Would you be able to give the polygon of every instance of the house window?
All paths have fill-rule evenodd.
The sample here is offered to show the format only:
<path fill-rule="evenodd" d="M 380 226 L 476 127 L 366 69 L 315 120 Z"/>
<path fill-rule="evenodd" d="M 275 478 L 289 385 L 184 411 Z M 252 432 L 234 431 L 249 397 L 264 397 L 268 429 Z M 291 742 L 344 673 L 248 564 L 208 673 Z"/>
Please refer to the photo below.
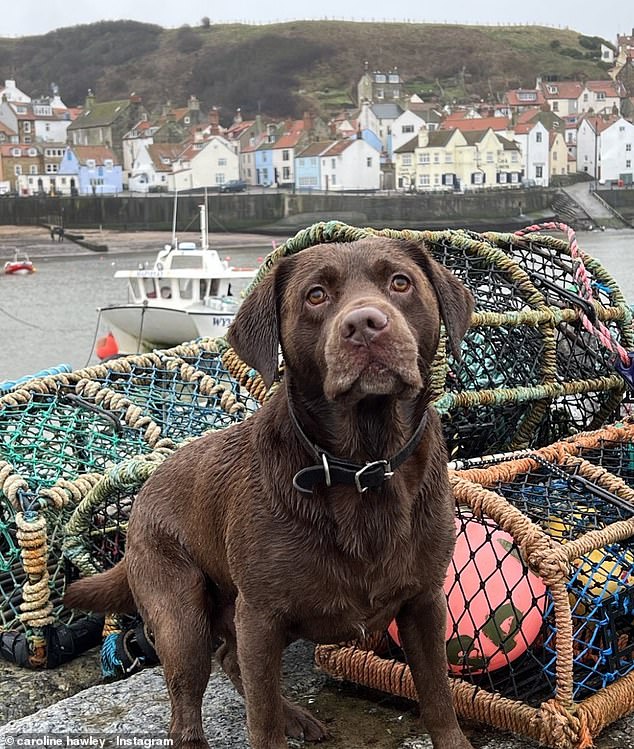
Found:
<path fill-rule="evenodd" d="M 29 169 L 29 173 L 32 175 L 34 175 L 38 173 L 38 169 L 36 165 L 30 165 Z"/>
<path fill-rule="evenodd" d="M 631 168 L 632 163 L 631 160 L 626 160 L 625 165 L 627 169 Z"/>
<path fill-rule="evenodd" d="M 96 166 L 96 161 L 93 159 L 87 159 L 86 162 L 86 166 L 89 168 L 94 169 Z"/>
<path fill-rule="evenodd" d="M 439 186 L 441 183 L 441 175 L 437 174 L 435 174 L 434 177 L 434 184 L 435 186 Z"/>
<path fill-rule="evenodd" d="M 424 154 L 419 154 L 419 163 L 422 164 L 429 164 L 430 162 L 430 154 L 428 153 L 422 153 Z"/>
<path fill-rule="evenodd" d="M 331 168 L 334 169 L 336 168 L 336 160 L 337 159 L 333 158 L 331 160 Z"/>
<path fill-rule="evenodd" d="M 366 165 L 367 167 L 371 167 L 372 165 L 372 157 L 366 157 Z"/>
<path fill-rule="evenodd" d="M 411 166 L 412 162 L 412 155 L 410 154 L 403 154 L 402 157 L 402 165 L 407 167 Z"/>
<path fill-rule="evenodd" d="M 419 180 L 419 184 L 422 186 L 429 186 L 430 184 L 430 176 L 428 175 L 420 175 Z"/>
<path fill-rule="evenodd" d="M 583 101 L 586 102 L 588 101 L 588 93 L 584 93 L 583 96 Z"/>
<path fill-rule="evenodd" d="M 453 159 L 453 157 L 452 153 L 448 152 L 446 152 L 445 155 L 445 163 L 452 163 Z"/>
<path fill-rule="evenodd" d="M 334 174 L 332 174 L 330 178 L 330 181 L 331 185 L 336 185 L 336 175 Z"/>
<path fill-rule="evenodd" d="M 543 167 L 541 166 L 536 166 L 535 169 L 535 175 L 537 179 L 541 179 L 543 176 Z"/>
<path fill-rule="evenodd" d="M 19 157 L 21 154 L 21 150 L 18 148 L 13 148 L 11 152 L 12 156 L 17 157 Z"/>
<path fill-rule="evenodd" d="M 216 173 L 215 176 L 215 184 L 218 185 L 222 185 L 225 181 L 225 177 L 224 173 Z"/>
<path fill-rule="evenodd" d="M 408 125 L 403 125 L 401 129 L 403 134 L 404 133 L 413 133 L 414 131 L 414 127 L 413 123 Z"/>
<path fill-rule="evenodd" d="M 107 160 L 104 160 L 104 165 L 106 169 L 111 170 L 113 167 L 113 160 L 109 159 L 105 159 Z"/>
<path fill-rule="evenodd" d="M 536 135 L 536 141 L 537 143 L 541 143 L 542 141 L 542 134 L 541 132 L 537 132 Z"/>
<path fill-rule="evenodd" d="M 20 165 L 15 165 L 14 168 L 14 172 L 15 176 L 21 176 L 22 174 L 22 166 Z"/>
<path fill-rule="evenodd" d="M 628 143 L 625 147 L 626 152 L 628 152 L 632 150 L 632 144 Z"/>
<path fill-rule="evenodd" d="M 23 124 L 23 129 L 24 133 L 31 133 L 31 123 L 27 121 L 26 120 Z"/>
<path fill-rule="evenodd" d="M 478 185 L 482 185 L 484 182 L 484 174 L 481 172 L 474 172 L 476 173 L 472 173 L 472 184 Z"/>
<path fill-rule="evenodd" d="M 436 164 L 440 163 L 440 153 L 438 152 L 434 152 L 434 163 Z"/>
<path fill-rule="evenodd" d="M 494 163 L 494 156 L 493 152 L 490 152 L 490 151 L 486 153 L 486 162 L 490 164 Z"/>
<path fill-rule="evenodd" d="M 498 183 L 501 184 L 506 184 L 507 182 L 507 173 L 501 172 L 503 173 L 498 173 L 497 178 Z"/>
<path fill-rule="evenodd" d="M 511 160 L 513 163 L 517 163 L 518 159 L 518 155 L 517 152 L 513 152 L 511 155 Z"/>
<path fill-rule="evenodd" d="M 227 165 L 227 161 L 226 158 L 219 158 L 218 161 L 218 165 L 219 167 L 223 167 Z"/>
<path fill-rule="evenodd" d="M 290 181 L 291 177 L 291 172 L 290 167 L 283 167 L 282 172 L 282 177 L 285 182 L 286 182 Z"/>
<path fill-rule="evenodd" d="M 289 150 L 285 149 L 282 152 L 282 160 L 285 161 L 289 161 L 290 159 L 290 154 Z"/>
<path fill-rule="evenodd" d="M 555 151 L 552 152 L 552 157 L 553 161 L 557 161 L 558 159 L 558 153 Z"/>
<path fill-rule="evenodd" d="M 555 112 L 559 111 L 559 103 L 560 102 L 554 101 L 552 103 L 552 111 Z"/>
<path fill-rule="evenodd" d="M 601 101 L 605 100 L 606 96 L 605 97 L 605 92 L 597 92 L 596 96 L 597 100 Z"/>

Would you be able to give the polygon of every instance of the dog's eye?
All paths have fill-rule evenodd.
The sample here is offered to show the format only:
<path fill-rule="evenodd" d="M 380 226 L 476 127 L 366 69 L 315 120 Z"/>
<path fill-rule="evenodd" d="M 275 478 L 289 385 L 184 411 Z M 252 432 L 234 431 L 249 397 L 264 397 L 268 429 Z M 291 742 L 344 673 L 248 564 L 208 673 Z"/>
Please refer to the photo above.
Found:
<path fill-rule="evenodd" d="M 391 280 L 390 285 L 391 290 L 402 293 L 407 291 L 411 288 L 411 283 L 410 279 L 406 276 L 401 274 L 395 274 Z"/>
<path fill-rule="evenodd" d="M 308 291 L 306 298 L 308 302 L 312 305 L 316 306 L 321 304 L 327 300 L 327 294 L 324 288 L 320 286 L 315 286 Z"/>

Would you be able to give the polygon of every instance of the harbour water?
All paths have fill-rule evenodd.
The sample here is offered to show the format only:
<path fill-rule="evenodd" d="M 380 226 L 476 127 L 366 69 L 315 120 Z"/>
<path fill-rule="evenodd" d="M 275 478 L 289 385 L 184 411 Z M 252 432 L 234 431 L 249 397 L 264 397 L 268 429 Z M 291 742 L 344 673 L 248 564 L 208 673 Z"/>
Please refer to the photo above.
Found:
<path fill-rule="evenodd" d="M 93 350 L 96 337 L 106 333 L 103 324 L 98 327 L 98 307 L 127 301 L 126 280 L 113 278 L 114 270 L 153 261 L 158 250 L 162 245 L 156 237 L 148 237 L 144 244 L 137 239 L 137 249 L 129 254 L 123 249 L 113 253 L 75 255 L 72 245 L 43 243 L 40 250 L 27 248 L 39 271 L 29 276 L 0 276 L 0 380 L 14 379 L 66 362 L 74 369 L 98 362 Z M 580 232 L 578 239 L 580 248 L 595 256 L 614 277 L 628 300 L 634 304 L 634 230 Z M 253 241 L 242 249 L 233 248 L 227 252 L 235 265 L 253 265 L 270 247 L 270 239 L 262 237 L 259 246 Z M 0 236 L 0 260 L 9 259 L 12 245 L 5 245 Z"/>

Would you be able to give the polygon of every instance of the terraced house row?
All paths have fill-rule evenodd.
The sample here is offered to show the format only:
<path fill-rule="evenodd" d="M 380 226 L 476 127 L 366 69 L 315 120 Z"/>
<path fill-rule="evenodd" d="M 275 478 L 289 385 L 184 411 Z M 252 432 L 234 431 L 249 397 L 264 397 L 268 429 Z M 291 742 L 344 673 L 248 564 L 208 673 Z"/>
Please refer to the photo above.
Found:
<path fill-rule="evenodd" d="M 247 186 L 302 191 L 463 191 L 549 185 L 553 179 L 577 172 L 601 183 L 628 185 L 634 181 L 632 151 L 634 144 L 634 64 L 631 53 L 618 56 L 615 77 L 600 81 L 536 81 L 535 87 L 507 91 L 501 103 L 472 106 L 444 106 L 407 93 L 398 71 L 370 71 L 367 65 L 357 85 L 357 106 L 323 118 L 306 111 L 302 118 L 277 120 L 261 115 L 246 120 L 238 110 L 229 125 L 222 125 L 219 110 L 213 107 L 205 113 L 194 94 L 181 108 L 168 103 L 151 113 L 137 94 L 115 101 L 101 101 L 90 91 L 82 107 L 67 108 L 56 90 L 52 96 L 32 99 L 9 80 L 0 91 L 0 193 L 89 195 L 183 190 L 201 188 L 219 189 L 228 182 L 243 181 Z"/>

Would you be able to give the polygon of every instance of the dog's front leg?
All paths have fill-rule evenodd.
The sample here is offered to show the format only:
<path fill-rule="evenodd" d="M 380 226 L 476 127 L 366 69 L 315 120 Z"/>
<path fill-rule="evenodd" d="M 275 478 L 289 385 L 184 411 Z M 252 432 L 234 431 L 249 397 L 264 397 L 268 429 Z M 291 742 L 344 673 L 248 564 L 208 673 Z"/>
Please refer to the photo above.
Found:
<path fill-rule="evenodd" d="M 420 713 L 426 729 L 431 737 L 434 749 L 473 749 L 459 727 L 455 713 L 448 679 L 445 637 L 446 617 L 446 597 L 441 589 L 433 598 L 420 596 L 407 602 L 396 617 L 401 641 L 403 645 L 419 697 Z"/>
<path fill-rule="evenodd" d="M 286 749 L 287 745 L 284 729 L 283 705 L 281 691 L 281 665 L 282 655 L 285 644 L 285 633 L 282 623 L 272 617 L 270 612 L 248 605 L 239 594 L 236 601 L 235 621 L 238 657 L 245 699 L 249 740 L 252 749 Z"/>

